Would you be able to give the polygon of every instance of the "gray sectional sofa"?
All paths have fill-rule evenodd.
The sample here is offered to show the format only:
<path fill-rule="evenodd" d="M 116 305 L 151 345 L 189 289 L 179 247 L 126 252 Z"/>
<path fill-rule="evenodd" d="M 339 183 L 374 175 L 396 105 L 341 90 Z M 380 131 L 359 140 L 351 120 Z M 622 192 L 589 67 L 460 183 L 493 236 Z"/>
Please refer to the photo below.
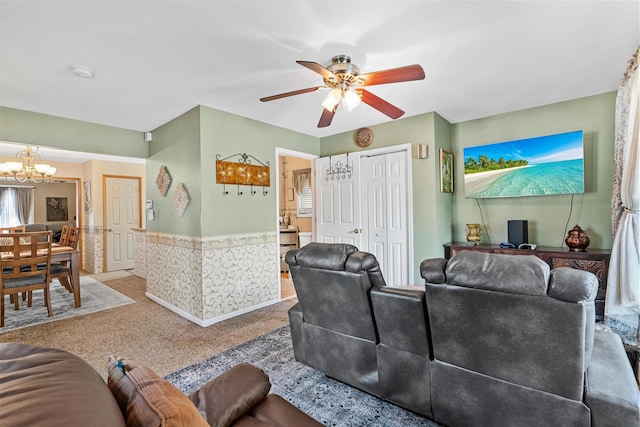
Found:
<path fill-rule="evenodd" d="M 57 243 L 60 239 L 61 230 L 64 225 L 75 225 L 70 223 L 48 223 L 46 224 L 42 223 L 38 223 L 34 224 L 24 224 L 26 232 L 47 231 L 51 230 L 53 233 L 53 241 Z"/>
<path fill-rule="evenodd" d="M 387 287 L 375 257 L 350 245 L 313 243 L 286 255 L 299 301 L 289 312 L 295 359 L 323 372 L 328 376 L 449 426 L 640 426 L 640 392 L 620 338 L 595 324 L 594 300 L 597 290 L 597 279 L 592 273 L 566 268 L 551 269 L 536 257 L 492 254 L 464 251 L 449 259 L 425 260 L 420 266 L 425 283 L 424 290 Z"/>

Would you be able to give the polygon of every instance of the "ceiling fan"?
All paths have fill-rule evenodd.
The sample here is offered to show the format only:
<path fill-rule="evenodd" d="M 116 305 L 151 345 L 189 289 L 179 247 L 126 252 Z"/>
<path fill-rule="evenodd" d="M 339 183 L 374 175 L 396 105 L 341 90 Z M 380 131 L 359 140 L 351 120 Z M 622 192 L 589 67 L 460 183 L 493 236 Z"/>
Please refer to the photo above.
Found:
<path fill-rule="evenodd" d="M 260 101 L 267 102 L 291 96 L 319 91 L 325 89 L 332 89 L 322 104 L 324 108 L 317 127 L 326 127 L 330 125 L 338 106 L 342 102 L 345 109 L 349 112 L 361 102 L 363 102 L 394 119 L 401 117 L 404 111 L 366 90 L 362 87 L 375 85 L 425 79 L 425 72 L 420 65 L 412 65 L 374 72 L 362 74 L 357 66 L 351 63 L 351 58 L 345 54 L 332 57 L 332 63 L 327 67 L 311 61 L 295 61 L 299 64 L 323 76 L 324 86 L 320 86 L 297 90 L 261 98 Z"/>

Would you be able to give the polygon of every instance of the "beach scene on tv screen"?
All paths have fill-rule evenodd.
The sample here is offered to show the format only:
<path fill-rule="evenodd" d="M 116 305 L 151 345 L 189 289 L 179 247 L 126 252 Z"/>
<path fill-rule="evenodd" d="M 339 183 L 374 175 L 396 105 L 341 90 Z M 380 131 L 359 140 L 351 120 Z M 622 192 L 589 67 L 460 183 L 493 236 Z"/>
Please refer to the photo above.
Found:
<path fill-rule="evenodd" d="M 513 197 L 584 193 L 584 151 L 582 130 L 565 133 L 464 148 L 464 185 L 466 198 Z"/>

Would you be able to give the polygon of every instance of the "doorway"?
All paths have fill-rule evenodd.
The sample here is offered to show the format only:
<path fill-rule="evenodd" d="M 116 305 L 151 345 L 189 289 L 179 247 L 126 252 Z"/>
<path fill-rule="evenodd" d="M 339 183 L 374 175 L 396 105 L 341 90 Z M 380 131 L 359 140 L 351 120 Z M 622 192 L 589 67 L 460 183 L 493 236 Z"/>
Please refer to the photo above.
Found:
<path fill-rule="evenodd" d="M 312 154 L 284 149 L 276 147 L 276 186 L 277 190 L 276 219 L 278 258 L 277 262 L 279 274 L 278 282 L 279 286 L 278 292 L 281 301 L 296 297 L 294 286 L 289 273 L 288 266 L 284 261 L 284 255 L 288 250 L 296 249 L 314 238 L 314 197 L 313 162 L 318 156 Z"/>
<path fill-rule="evenodd" d="M 140 228 L 142 224 L 141 211 L 141 177 L 133 177 L 103 175 L 104 203 L 104 248 L 105 258 L 104 271 L 107 272 L 134 268 L 134 243 L 133 228 Z"/>

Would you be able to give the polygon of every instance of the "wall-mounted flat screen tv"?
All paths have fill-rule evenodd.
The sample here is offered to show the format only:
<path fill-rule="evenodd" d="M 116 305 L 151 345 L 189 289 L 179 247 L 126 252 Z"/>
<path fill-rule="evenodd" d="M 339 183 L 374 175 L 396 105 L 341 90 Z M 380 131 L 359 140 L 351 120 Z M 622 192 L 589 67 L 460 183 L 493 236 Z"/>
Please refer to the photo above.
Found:
<path fill-rule="evenodd" d="M 537 196 L 584 193 L 584 146 L 583 131 L 570 132 L 464 148 L 464 186 L 466 198 L 483 198 Z"/>

